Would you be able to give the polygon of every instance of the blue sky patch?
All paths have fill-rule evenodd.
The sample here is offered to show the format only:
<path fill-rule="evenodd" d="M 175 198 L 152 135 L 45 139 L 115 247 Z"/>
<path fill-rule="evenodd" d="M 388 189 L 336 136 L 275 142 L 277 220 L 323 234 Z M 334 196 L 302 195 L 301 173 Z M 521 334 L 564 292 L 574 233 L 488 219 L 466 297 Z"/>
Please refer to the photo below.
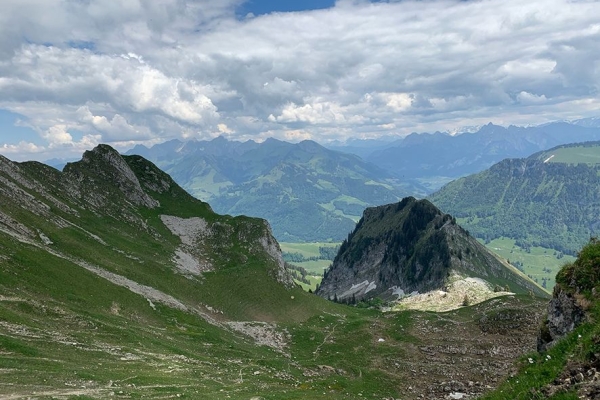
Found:
<path fill-rule="evenodd" d="M 335 4 L 335 0 L 308 0 L 302 1 L 260 0 L 249 0 L 242 4 L 236 13 L 240 16 L 243 17 L 250 13 L 257 15 L 263 15 L 275 12 L 287 12 L 302 11 L 318 9 L 325 9 L 333 7 Z"/>

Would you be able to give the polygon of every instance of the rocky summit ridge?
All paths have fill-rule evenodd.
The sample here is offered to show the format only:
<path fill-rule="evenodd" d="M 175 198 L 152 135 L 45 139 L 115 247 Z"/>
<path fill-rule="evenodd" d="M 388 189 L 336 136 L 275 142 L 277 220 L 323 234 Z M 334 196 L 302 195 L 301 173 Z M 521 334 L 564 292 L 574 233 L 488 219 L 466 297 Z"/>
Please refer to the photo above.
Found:
<path fill-rule="evenodd" d="M 408 295 L 447 288 L 452 276 L 470 277 L 486 282 L 492 290 L 520 293 L 534 293 L 542 296 L 546 295 L 542 289 L 506 262 L 490 252 L 459 225 L 451 215 L 443 213 L 428 201 L 407 197 L 398 203 L 366 209 L 355 229 L 343 243 L 337 256 L 327 271 L 316 293 L 323 297 L 345 301 L 367 299 L 378 297 L 385 299 L 396 299 Z"/>

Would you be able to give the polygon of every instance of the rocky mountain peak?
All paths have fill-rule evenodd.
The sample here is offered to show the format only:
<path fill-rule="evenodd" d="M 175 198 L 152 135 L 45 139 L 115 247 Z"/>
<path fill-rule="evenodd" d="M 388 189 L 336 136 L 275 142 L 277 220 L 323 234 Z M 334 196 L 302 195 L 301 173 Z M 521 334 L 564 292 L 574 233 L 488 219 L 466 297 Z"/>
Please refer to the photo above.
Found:
<path fill-rule="evenodd" d="M 453 217 L 443 213 L 428 201 L 407 197 L 398 203 L 366 209 L 355 229 L 342 244 L 339 252 L 330 268 L 326 273 L 317 293 L 322 296 L 342 300 L 352 298 L 357 300 L 378 297 L 393 299 L 406 294 L 444 289 L 452 276 L 471 277 L 487 281 L 502 282 L 503 287 L 509 286 L 513 291 L 526 292 L 530 290 L 542 295 L 544 291 L 497 258 L 458 225 Z"/>
<path fill-rule="evenodd" d="M 127 201 L 137 206 L 142 206 L 150 208 L 158 208 L 159 202 L 148 195 L 143 189 L 138 179 L 122 156 L 113 148 L 102 143 L 95 148 L 84 153 L 81 161 L 67 164 L 64 171 L 69 180 L 75 187 L 75 191 L 79 193 L 80 197 L 85 197 L 85 193 L 82 193 L 82 186 L 89 182 L 95 182 L 99 187 L 103 184 L 116 185 Z M 94 189 L 102 189 L 98 187 Z"/>

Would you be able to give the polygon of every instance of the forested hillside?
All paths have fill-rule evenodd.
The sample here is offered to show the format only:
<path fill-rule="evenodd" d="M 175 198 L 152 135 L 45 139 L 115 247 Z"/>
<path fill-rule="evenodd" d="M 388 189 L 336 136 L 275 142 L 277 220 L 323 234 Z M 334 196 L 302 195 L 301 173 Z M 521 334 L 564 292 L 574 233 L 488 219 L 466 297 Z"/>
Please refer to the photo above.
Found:
<path fill-rule="evenodd" d="M 520 247 L 539 246 L 550 248 L 568 254 L 574 254 L 593 236 L 600 233 L 600 164 L 596 161 L 600 156 L 600 142 L 591 142 L 586 144 L 563 146 L 533 155 L 525 159 L 511 159 L 505 160 L 478 174 L 459 179 L 447 185 L 430 197 L 431 201 L 445 211 L 454 214 L 472 234 L 487 241 L 501 237 L 514 238 Z"/>

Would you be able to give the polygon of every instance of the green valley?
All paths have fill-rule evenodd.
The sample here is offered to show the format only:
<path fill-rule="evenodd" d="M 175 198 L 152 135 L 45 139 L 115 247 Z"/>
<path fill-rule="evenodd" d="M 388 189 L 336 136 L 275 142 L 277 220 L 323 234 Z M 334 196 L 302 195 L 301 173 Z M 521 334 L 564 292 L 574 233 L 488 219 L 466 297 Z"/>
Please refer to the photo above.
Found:
<path fill-rule="evenodd" d="M 495 253 L 509 262 L 548 291 L 552 291 L 555 283 L 555 276 L 557 271 L 566 263 L 573 262 L 576 257 L 564 254 L 555 250 L 533 246 L 524 248 L 517 246 L 514 239 L 500 238 L 489 241 L 486 246 Z"/>

